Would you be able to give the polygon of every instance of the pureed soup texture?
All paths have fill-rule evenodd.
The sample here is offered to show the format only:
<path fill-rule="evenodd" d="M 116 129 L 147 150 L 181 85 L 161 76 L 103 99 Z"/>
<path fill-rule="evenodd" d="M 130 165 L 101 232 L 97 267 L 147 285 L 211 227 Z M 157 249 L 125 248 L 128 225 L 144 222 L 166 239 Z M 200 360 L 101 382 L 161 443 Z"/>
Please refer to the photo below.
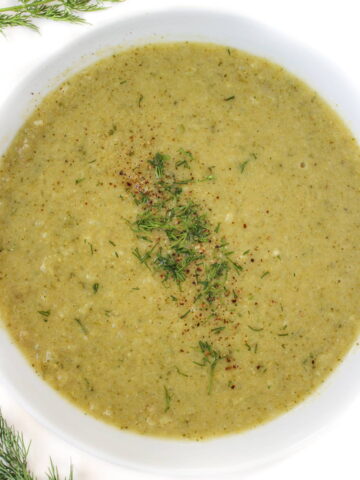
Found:
<path fill-rule="evenodd" d="M 19 132 L 1 163 L 0 267 L 1 315 L 12 337 L 40 376 L 83 410 L 118 427 L 147 434 L 198 439 L 251 428 L 295 406 L 327 377 L 355 341 L 359 330 L 360 150 L 349 130 L 316 93 L 276 64 L 230 48 L 204 44 L 180 43 L 147 46 L 118 53 L 80 72 L 47 96 Z"/>

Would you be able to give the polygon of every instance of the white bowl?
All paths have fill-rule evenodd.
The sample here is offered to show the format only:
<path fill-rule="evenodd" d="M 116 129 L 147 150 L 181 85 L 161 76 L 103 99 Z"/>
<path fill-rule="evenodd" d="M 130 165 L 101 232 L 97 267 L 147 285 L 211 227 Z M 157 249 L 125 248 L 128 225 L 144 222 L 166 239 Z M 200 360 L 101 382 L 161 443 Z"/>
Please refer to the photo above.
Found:
<path fill-rule="evenodd" d="M 58 394 L 37 376 L 17 348 L 12 344 L 6 331 L 0 329 L 0 374 L 25 408 L 43 424 L 74 445 L 106 460 L 127 467 L 159 473 L 209 475 L 250 468 L 282 456 L 327 424 L 333 417 L 344 409 L 360 390 L 360 378 L 353 373 L 360 370 L 360 350 L 354 347 L 343 362 L 319 390 L 293 410 L 262 426 L 247 432 L 202 442 L 178 441 L 147 437 L 118 430 L 86 415 Z M 4 151 L 26 117 L 45 94 L 66 78 L 98 59 L 107 55 L 117 46 L 125 47 L 153 42 L 193 40 L 217 43 L 241 49 L 267 58 L 282 65 L 312 86 L 338 111 L 358 139 L 360 138 L 360 94 L 340 72 L 326 60 L 278 33 L 248 19 L 211 10 L 183 8 L 138 15 L 129 15 L 105 28 L 96 28 L 29 75 L 3 107 L 0 113 L 0 154 Z"/>

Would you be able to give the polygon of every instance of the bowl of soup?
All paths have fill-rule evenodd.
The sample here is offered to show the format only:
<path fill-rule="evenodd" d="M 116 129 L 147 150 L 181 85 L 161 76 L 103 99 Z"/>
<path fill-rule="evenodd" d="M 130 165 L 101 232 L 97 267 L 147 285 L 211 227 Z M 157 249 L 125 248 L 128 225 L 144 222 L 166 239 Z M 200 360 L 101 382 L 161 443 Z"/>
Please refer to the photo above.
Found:
<path fill-rule="evenodd" d="M 359 332 L 359 213 L 360 136 L 359 92 L 344 75 L 324 59 L 263 25 L 225 12 L 184 8 L 127 16 L 103 28 L 96 28 L 32 73 L 22 83 L 0 111 L 1 137 L 0 191 L 1 375 L 24 406 L 41 422 L 73 444 L 108 461 L 145 471 L 203 475 L 249 468 L 286 454 L 326 424 L 355 397 L 360 386 L 351 373 L 359 367 L 360 357 L 356 342 Z"/>

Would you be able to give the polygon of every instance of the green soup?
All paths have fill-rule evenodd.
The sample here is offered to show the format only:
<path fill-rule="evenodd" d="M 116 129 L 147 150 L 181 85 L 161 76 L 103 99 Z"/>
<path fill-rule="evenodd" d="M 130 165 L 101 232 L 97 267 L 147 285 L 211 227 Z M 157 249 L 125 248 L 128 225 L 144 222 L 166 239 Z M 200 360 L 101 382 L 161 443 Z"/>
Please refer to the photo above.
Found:
<path fill-rule="evenodd" d="M 292 408 L 318 387 L 346 354 L 359 333 L 360 193 L 360 148 L 337 115 L 309 87 L 277 65 L 234 49 L 206 44 L 176 43 L 141 47 L 118 53 L 83 70 L 49 94 L 26 122 L 2 159 L 0 174 L 0 312 L 9 333 L 39 375 L 82 410 L 117 427 L 151 435 L 200 439 L 250 429 Z"/>

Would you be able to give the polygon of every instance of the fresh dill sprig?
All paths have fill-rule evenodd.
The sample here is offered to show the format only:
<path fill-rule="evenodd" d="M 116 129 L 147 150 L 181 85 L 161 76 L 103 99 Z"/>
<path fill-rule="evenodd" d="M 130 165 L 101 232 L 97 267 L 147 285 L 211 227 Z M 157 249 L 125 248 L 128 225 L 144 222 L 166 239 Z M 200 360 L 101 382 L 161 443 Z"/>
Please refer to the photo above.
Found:
<path fill-rule="evenodd" d="M 49 469 L 47 473 L 47 480 L 61 480 L 61 478 L 59 474 L 58 469 L 54 464 L 51 458 L 50 459 L 50 465 Z M 71 464 L 70 466 L 70 471 L 68 479 L 66 478 L 63 480 L 73 480 L 73 468 Z"/>
<path fill-rule="evenodd" d="M 16 432 L 12 426 L 9 427 L 0 410 L 0 480 L 37 480 L 30 470 L 28 464 L 28 457 L 30 445 L 26 445 L 21 433 Z M 50 458 L 50 466 L 47 475 L 47 480 L 60 480 L 60 476 L 57 467 L 56 468 Z M 69 477 L 66 480 L 73 480 L 73 469 L 71 465 Z"/>
<path fill-rule="evenodd" d="M 0 34 L 8 27 L 23 26 L 39 32 L 38 26 L 34 23 L 34 19 L 38 18 L 42 18 L 55 21 L 63 21 L 71 23 L 86 23 L 85 19 L 79 15 L 80 13 L 97 11 L 105 8 L 105 2 L 118 3 L 124 0 L 21 0 L 14 5 L 0 8 Z"/>

